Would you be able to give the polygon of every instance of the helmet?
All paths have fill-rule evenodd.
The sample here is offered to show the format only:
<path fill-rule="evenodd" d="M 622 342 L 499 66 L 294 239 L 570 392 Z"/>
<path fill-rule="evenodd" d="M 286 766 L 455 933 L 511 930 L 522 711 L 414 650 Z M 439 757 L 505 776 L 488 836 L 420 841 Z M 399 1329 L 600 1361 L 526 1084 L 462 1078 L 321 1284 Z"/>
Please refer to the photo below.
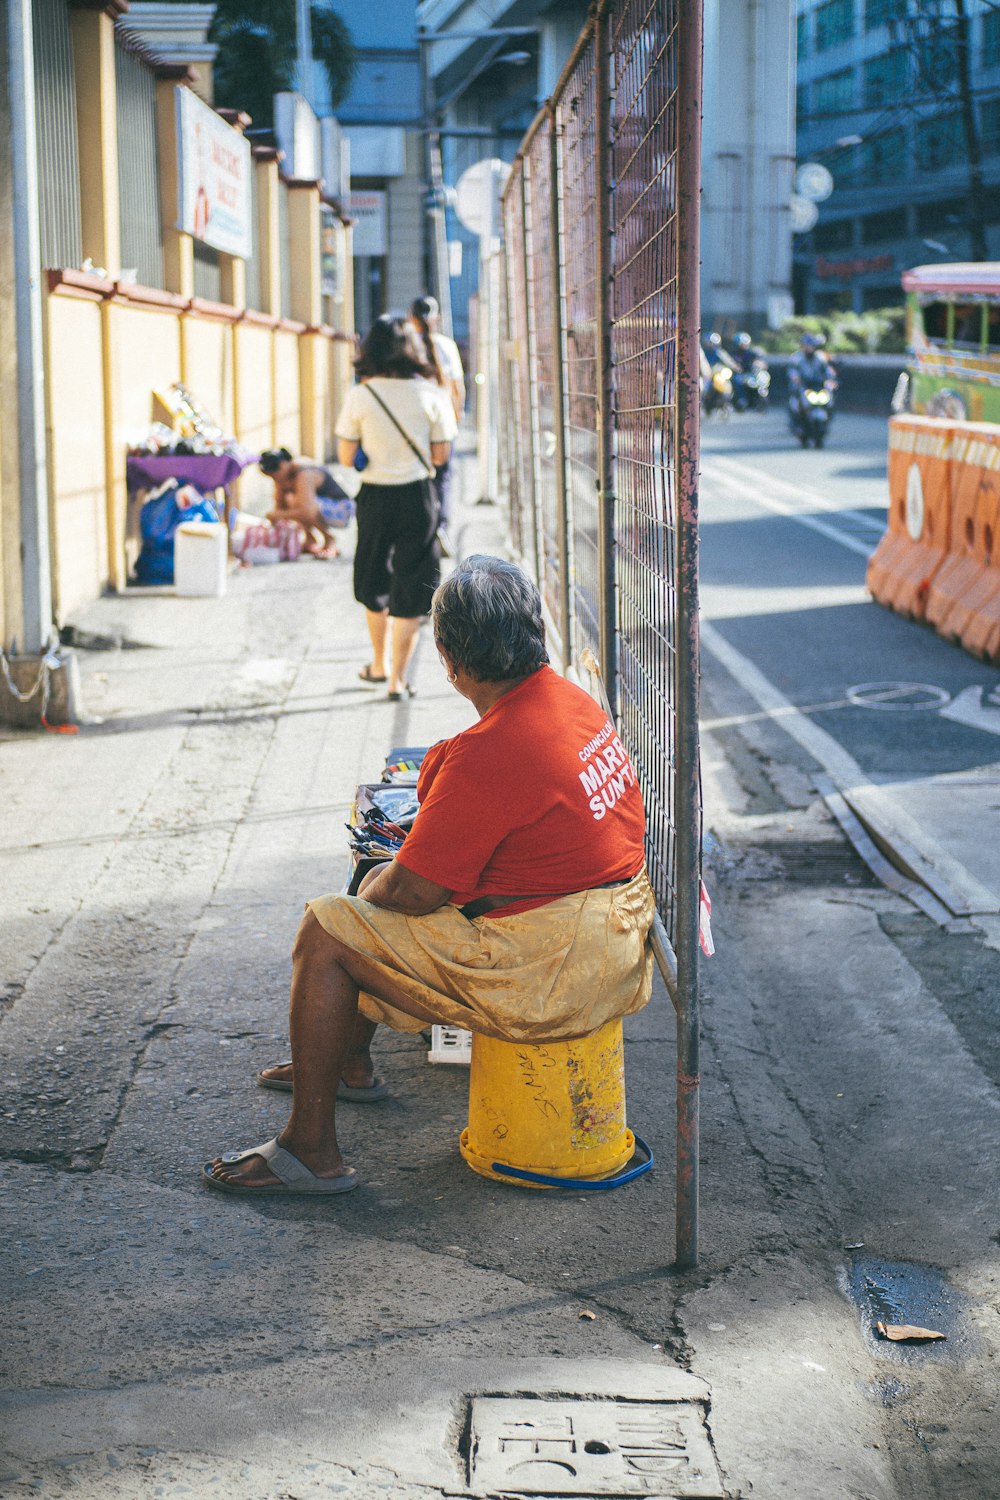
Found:
<path fill-rule="evenodd" d="M 751 345 L 751 337 L 748 332 L 742 331 L 736 334 L 733 341 L 735 347 L 739 349 L 748 349 Z"/>
<path fill-rule="evenodd" d="M 825 338 L 821 334 L 806 332 L 802 336 L 800 341 L 802 348 L 810 352 L 814 351 L 823 347 L 825 343 Z"/>

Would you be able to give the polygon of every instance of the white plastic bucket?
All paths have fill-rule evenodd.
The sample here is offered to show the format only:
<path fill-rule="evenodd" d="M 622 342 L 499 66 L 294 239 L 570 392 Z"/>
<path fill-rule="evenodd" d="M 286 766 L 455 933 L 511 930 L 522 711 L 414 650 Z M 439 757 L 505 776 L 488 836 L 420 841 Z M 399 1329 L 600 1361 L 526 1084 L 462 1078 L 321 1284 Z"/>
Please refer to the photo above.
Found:
<path fill-rule="evenodd" d="M 203 596 L 220 597 L 225 594 L 227 573 L 227 531 L 224 524 L 201 521 L 181 522 L 175 534 L 174 557 L 175 587 L 177 595 L 189 597 Z"/>

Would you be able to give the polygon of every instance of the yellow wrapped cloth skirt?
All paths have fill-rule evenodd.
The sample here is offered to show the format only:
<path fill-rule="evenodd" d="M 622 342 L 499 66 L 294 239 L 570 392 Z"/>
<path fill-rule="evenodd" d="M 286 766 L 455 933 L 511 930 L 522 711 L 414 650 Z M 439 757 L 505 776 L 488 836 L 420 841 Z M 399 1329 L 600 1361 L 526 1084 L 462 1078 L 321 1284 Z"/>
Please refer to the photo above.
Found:
<path fill-rule="evenodd" d="M 565 895 L 544 906 L 512 916 L 489 915 L 469 920 L 451 904 L 426 915 L 410 916 L 381 909 L 360 897 L 329 894 L 306 903 L 324 930 L 383 971 L 387 984 L 411 998 L 440 1024 L 456 1026 L 504 1040 L 533 1043 L 587 1036 L 609 1021 L 641 1010 L 650 999 L 653 958 L 648 936 L 656 904 L 644 870 L 623 885 Z M 360 1010 L 367 1018 L 405 1032 L 419 1032 L 428 1024 L 367 993 L 360 994 Z"/>

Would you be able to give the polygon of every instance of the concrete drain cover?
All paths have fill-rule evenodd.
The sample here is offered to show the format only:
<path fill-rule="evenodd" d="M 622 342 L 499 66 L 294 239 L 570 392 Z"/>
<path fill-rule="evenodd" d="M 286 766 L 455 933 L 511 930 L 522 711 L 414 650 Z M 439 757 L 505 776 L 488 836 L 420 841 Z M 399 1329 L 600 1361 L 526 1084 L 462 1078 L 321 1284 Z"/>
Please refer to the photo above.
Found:
<path fill-rule="evenodd" d="M 474 1495 L 656 1496 L 663 1500 L 685 1497 L 718 1500 L 724 1493 L 699 1403 L 680 1401 L 617 1401 L 609 1399 L 553 1399 L 515 1396 L 472 1399 L 469 1483 Z"/>

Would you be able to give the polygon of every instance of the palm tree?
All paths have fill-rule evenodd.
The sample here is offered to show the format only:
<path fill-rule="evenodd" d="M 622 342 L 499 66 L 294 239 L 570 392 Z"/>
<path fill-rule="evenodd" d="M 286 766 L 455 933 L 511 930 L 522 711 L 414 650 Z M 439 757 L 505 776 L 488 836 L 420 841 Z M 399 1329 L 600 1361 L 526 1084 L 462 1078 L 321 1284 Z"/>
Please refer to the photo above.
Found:
<path fill-rule="evenodd" d="M 214 70 L 215 105 L 244 110 L 251 115 L 256 127 L 269 127 L 273 122 L 273 95 L 295 87 L 297 71 L 295 0 L 219 0 L 209 36 L 220 47 Z M 325 68 L 333 107 L 345 98 L 356 68 L 356 53 L 348 27 L 334 11 L 316 3 L 311 7 L 313 55 Z"/>

